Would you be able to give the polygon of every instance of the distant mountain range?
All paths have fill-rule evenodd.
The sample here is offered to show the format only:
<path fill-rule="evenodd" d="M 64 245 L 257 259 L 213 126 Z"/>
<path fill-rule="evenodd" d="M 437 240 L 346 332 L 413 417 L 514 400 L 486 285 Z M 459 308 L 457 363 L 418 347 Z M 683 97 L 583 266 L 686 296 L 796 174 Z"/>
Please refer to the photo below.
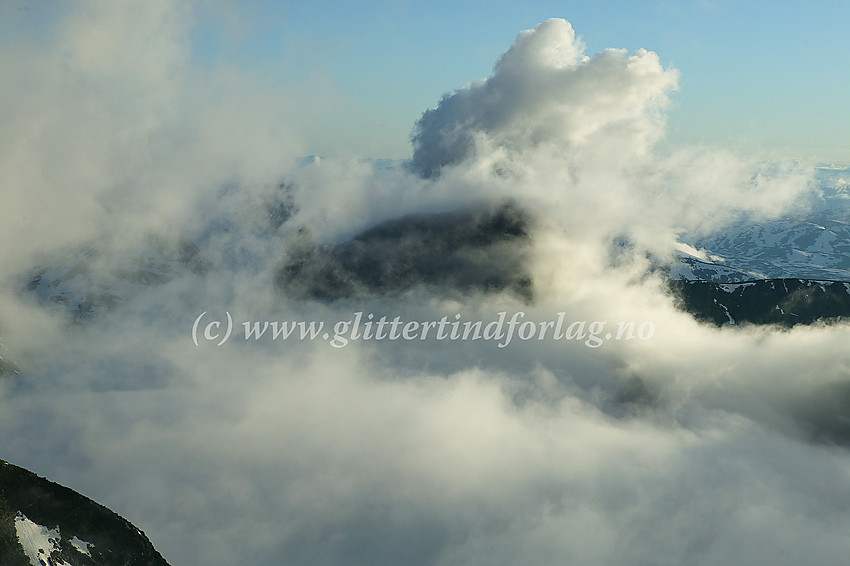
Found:
<path fill-rule="evenodd" d="M 717 324 L 770 324 L 792 325 L 846 316 L 844 287 L 833 283 L 850 282 L 850 185 L 847 181 L 848 170 L 835 165 L 818 169 L 822 186 L 804 205 L 805 216 L 764 221 L 741 220 L 713 234 L 684 239 L 675 260 L 655 267 L 669 274 L 671 290 L 681 307 L 699 319 Z M 272 284 L 291 298 L 325 301 L 386 295 L 399 296 L 416 287 L 440 294 L 458 297 L 470 292 L 508 292 L 527 301 L 533 300 L 534 284 L 525 259 L 534 231 L 532 218 L 515 202 L 449 213 L 412 215 L 380 223 L 341 243 L 313 242 L 306 226 L 296 231 L 280 254 L 281 265 Z M 82 322 L 122 305 L 130 296 L 189 273 L 203 275 L 213 268 L 198 245 L 186 238 L 149 235 L 139 244 L 123 249 L 110 242 L 97 242 L 46 260 L 27 274 L 20 288 L 46 306 L 65 310 L 74 321 Z M 250 229 L 273 233 L 298 214 L 291 185 L 284 183 L 264 208 L 244 214 L 253 219 Z M 21 369 L 0 350 L 0 375 L 18 374 Z M 238 231 L 238 225 L 216 220 L 210 230 Z M 379 160 L 372 164 L 376 169 L 398 167 L 399 163 Z M 803 300 L 814 286 L 822 295 Z"/>
<path fill-rule="evenodd" d="M 850 316 L 850 181 L 850 171 L 844 166 L 829 164 L 816 169 L 819 186 L 800 205 L 798 217 L 784 217 L 766 221 L 743 220 L 724 227 L 715 233 L 686 239 L 675 260 L 665 266 L 671 280 L 670 287 L 680 306 L 700 320 L 715 324 L 773 324 L 786 327 L 820 321 L 836 321 Z"/>
<path fill-rule="evenodd" d="M 750 223 L 740 223 L 726 227 L 719 233 L 695 239 L 692 246 L 694 253 L 680 252 L 680 263 L 671 266 L 671 278 L 678 279 L 702 280 L 718 282 L 738 282 L 755 279 L 774 279 L 791 278 L 850 281 L 850 223 L 834 220 L 824 220 L 817 222 L 784 218 L 768 222 Z"/>
<path fill-rule="evenodd" d="M 144 533 L 119 515 L 72 490 L 52 482 L 29 471 L 0 460 L 0 565 L 9 566 L 168 566 L 167 562 L 155 549 Z"/>

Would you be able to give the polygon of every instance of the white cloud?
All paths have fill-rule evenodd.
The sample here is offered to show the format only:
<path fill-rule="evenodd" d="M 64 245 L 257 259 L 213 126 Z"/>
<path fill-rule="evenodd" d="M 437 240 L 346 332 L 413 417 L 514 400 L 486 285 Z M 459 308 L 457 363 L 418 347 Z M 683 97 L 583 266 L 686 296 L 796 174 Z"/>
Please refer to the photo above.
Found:
<path fill-rule="evenodd" d="M 477 144 L 497 145 L 513 152 L 521 152 L 542 144 L 554 145 L 566 152 L 579 152 L 603 145 L 611 152 L 606 159 L 616 162 L 621 154 L 645 153 L 663 131 L 663 108 L 667 106 L 669 93 L 677 87 L 678 71 L 663 69 L 656 53 L 640 49 L 630 56 L 623 50 L 608 49 L 591 57 L 585 56 L 583 46 L 568 22 L 561 19 L 550 19 L 533 29 L 521 33 L 514 44 L 497 63 L 492 77 L 472 83 L 454 93 L 445 95 L 436 109 L 426 111 L 418 123 L 414 139 L 413 168 L 424 176 L 433 176 L 442 168 L 473 156 Z"/>
<path fill-rule="evenodd" d="M 113 210 L 133 211 L 120 220 L 163 227 L 188 216 L 186 209 L 195 199 L 224 182 L 263 182 L 287 166 L 296 150 L 282 120 L 287 113 L 284 92 L 264 79 L 230 69 L 203 70 L 191 64 L 192 6 L 167 2 L 134 2 L 118 5 L 91 2 L 79 4 L 55 24 L 55 35 L 41 45 L 9 44 L 0 52 L 0 71 L 8 79 L 0 109 L 4 127 L 0 139 L 0 166 L 3 170 L 2 240 L 16 243 L 2 248 L 4 266 L 32 262 L 31 251 L 54 245 L 58 230 L 66 243 L 102 235 L 99 230 L 114 217 Z"/>

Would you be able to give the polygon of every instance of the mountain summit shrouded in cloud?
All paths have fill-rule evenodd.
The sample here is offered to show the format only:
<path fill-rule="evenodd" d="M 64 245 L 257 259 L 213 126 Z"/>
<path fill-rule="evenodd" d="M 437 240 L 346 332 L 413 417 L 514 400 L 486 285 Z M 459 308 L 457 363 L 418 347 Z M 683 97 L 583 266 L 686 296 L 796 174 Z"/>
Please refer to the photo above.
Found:
<path fill-rule="evenodd" d="M 584 55 L 584 47 L 569 23 L 562 19 L 551 19 L 519 34 L 513 45 L 498 61 L 490 78 L 474 82 L 442 98 L 437 108 L 426 111 L 416 125 L 412 168 L 426 178 L 437 174 L 442 167 L 458 163 L 473 154 L 480 145 L 484 151 L 494 146 L 503 147 L 510 152 L 521 152 L 541 144 L 551 144 L 573 152 L 603 144 L 614 154 L 644 153 L 662 134 L 664 119 L 662 111 L 668 104 L 668 96 L 677 86 L 678 71 L 663 69 L 656 54 L 642 49 L 629 56 L 625 50 L 608 49 L 590 57 Z"/>
<path fill-rule="evenodd" d="M 133 520 L 170 564 L 439 565 L 831 564 L 850 553 L 850 529 L 849 328 L 843 323 L 802 325 L 733 327 L 701 323 L 678 308 L 668 289 L 669 266 L 686 250 L 693 265 L 744 274 L 811 253 L 832 274 L 844 265 L 826 258 L 849 215 L 844 178 L 824 181 L 796 162 L 753 163 L 721 149 L 657 147 L 678 73 L 649 51 L 605 50 L 588 57 L 568 22 L 553 18 L 521 34 L 495 65 L 492 76 L 448 94 L 416 124 L 411 161 L 399 166 L 335 157 L 298 162 L 285 124 L 294 114 L 283 87 L 255 70 L 196 60 L 192 11 L 166 2 L 85 5 L 85 9 L 56 15 L 51 37 L 0 50 L 4 86 L 0 165 L 3 288 L 0 297 L 0 457 L 64 484 Z M 441 321 L 499 321 L 521 321 L 509 346 L 486 340 L 353 338 L 336 348 L 318 332 L 311 339 L 276 332 L 285 323 L 324 323 L 326 331 L 383 318 L 423 326 Z M 720 325 L 724 306 L 713 286 L 691 294 Z M 729 285 L 734 308 L 778 319 L 747 304 L 755 289 Z M 774 234 L 768 259 L 743 257 L 765 234 Z M 56 527 L 27 515 L 32 533 Z M 559 317 L 574 338 L 552 336 Z M 805 218 L 828 208 L 832 225 Z M 819 286 L 797 283 L 799 301 Z M 217 344 L 229 320 L 233 326 L 229 341 Z M 722 238 L 731 225 L 747 238 Z M 74 524 L 61 523 L 62 536 L 74 536 Z M 741 228 L 770 220 L 763 230 Z M 546 326 L 544 339 L 527 335 Z M 103 308 L 78 310 L 84 301 Z"/>

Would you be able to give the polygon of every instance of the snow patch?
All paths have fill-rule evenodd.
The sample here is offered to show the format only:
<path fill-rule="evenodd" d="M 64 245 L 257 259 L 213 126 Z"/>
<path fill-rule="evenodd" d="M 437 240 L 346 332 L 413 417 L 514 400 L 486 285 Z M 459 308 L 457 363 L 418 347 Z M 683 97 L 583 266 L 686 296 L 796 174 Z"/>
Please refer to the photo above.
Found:
<path fill-rule="evenodd" d="M 16 533 L 19 541 L 29 559 L 32 566 L 43 566 L 43 564 L 51 564 L 57 566 L 71 566 L 67 562 L 50 556 L 54 551 L 60 552 L 61 535 L 58 527 L 54 529 L 48 529 L 29 520 L 26 516 L 19 512 L 15 518 Z"/>
<path fill-rule="evenodd" d="M 75 549 L 81 553 L 91 557 L 91 554 L 88 547 L 94 547 L 94 544 L 79 539 L 76 535 L 70 539 L 70 543 Z"/>

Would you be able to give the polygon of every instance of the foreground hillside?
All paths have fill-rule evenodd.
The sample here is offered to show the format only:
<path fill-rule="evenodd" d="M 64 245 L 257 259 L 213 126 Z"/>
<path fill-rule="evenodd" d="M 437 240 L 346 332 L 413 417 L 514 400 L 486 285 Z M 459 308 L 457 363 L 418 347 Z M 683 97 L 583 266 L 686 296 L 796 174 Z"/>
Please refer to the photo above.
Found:
<path fill-rule="evenodd" d="M 101 565 L 146 566 L 168 566 L 166 562 L 143 533 L 129 522 L 107 508 L 65 487 L 61 486 L 24 469 L 0 460 L 0 562 L 3 566 L 52 565 L 83 566 Z"/>

